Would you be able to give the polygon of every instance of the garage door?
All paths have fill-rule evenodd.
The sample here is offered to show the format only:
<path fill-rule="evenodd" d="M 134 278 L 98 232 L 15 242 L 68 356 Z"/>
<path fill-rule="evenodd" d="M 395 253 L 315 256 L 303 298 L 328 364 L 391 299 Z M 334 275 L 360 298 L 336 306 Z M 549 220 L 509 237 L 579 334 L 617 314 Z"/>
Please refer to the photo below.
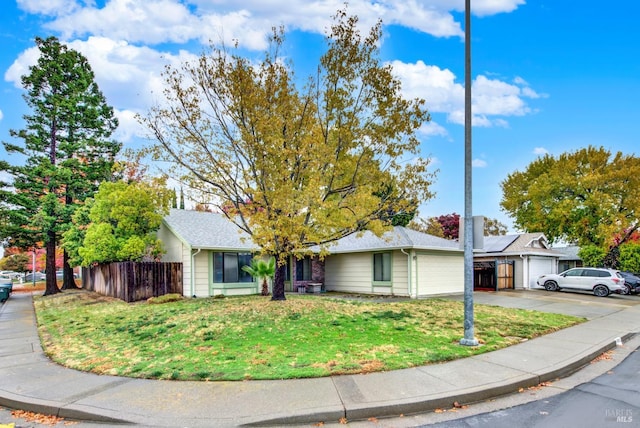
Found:
<path fill-rule="evenodd" d="M 529 288 L 537 288 L 536 281 L 538 277 L 544 274 L 556 273 L 556 263 L 554 258 L 538 257 L 529 257 Z"/>
<path fill-rule="evenodd" d="M 417 256 L 417 270 L 418 296 L 422 296 L 463 292 L 464 290 L 464 259 L 462 255 L 427 255 L 423 254 Z"/>

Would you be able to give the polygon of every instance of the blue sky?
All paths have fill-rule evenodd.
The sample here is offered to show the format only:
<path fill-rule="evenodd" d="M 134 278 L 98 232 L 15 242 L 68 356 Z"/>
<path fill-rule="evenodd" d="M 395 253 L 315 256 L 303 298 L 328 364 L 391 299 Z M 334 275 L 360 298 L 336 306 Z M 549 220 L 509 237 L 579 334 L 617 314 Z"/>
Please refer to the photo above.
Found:
<path fill-rule="evenodd" d="M 498 219 L 511 227 L 511 221 L 500 209 L 500 183 L 511 172 L 523 169 L 543 152 L 555 155 L 591 145 L 635 155 L 640 133 L 640 25 L 640 1 L 517 0 L 472 0 L 473 154 L 473 213 Z M 161 72 L 165 64 L 178 65 L 199 55 L 210 41 L 237 39 L 249 56 L 262 52 L 272 26 L 284 25 L 287 31 L 287 54 L 291 57 L 298 75 L 306 75 L 322 51 L 324 30 L 331 24 L 331 15 L 345 3 L 337 0 L 4 0 L 0 23 L 0 135 L 1 141 L 11 141 L 9 130 L 23 128 L 22 114 L 28 113 L 19 79 L 38 58 L 33 38 L 53 35 L 88 57 L 100 88 L 116 111 L 121 124 L 115 136 L 127 147 L 138 147 L 144 131 L 134 119 L 135 113 L 144 113 L 157 100 L 162 88 Z M 421 218 L 464 211 L 464 13 L 464 0 L 350 0 L 348 11 L 359 16 L 364 29 L 369 27 L 380 17 L 385 25 L 381 52 L 383 61 L 391 62 L 407 96 L 424 98 L 433 120 L 421 129 L 422 155 L 433 158 L 433 167 L 439 170 L 434 186 L 435 198 L 420 205 Z"/>

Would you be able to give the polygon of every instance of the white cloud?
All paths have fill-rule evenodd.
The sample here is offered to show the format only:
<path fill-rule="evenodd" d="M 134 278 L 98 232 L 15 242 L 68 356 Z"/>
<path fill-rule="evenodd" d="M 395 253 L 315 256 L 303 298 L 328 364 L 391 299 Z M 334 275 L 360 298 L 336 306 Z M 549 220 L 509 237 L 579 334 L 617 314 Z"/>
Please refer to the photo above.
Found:
<path fill-rule="evenodd" d="M 447 136 L 448 134 L 447 130 L 443 126 L 432 120 L 423 124 L 418 131 L 419 134 L 427 138 L 434 136 Z"/>
<path fill-rule="evenodd" d="M 1 109 L 0 111 L 0 120 L 4 119 L 3 118 L 3 113 Z"/>
<path fill-rule="evenodd" d="M 21 77 L 29 73 L 29 67 L 36 64 L 39 56 L 39 51 L 37 47 L 33 47 L 23 51 L 7 70 L 4 75 L 5 81 L 12 82 L 16 88 L 22 88 Z"/>
<path fill-rule="evenodd" d="M 139 138 L 146 138 L 148 131 L 136 118 L 136 112 L 129 110 L 116 110 L 114 115 L 118 118 L 119 125 L 112 137 L 114 140 L 126 143 L 133 141 Z"/>
<path fill-rule="evenodd" d="M 521 116 L 530 112 L 529 108 L 525 103 L 522 97 L 522 92 L 518 86 L 494 79 L 489 79 L 481 75 L 475 79 L 472 86 L 473 108 L 473 112 L 478 114 L 495 115 Z"/>
<path fill-rule="evenodd" d="M 459 124 L 464 124 L 464 86 L 460 83 L 456 83 L 456 75 L 449 70 L 426 64 L 422 61 L 414 63 L 405 63 L 396 60 L 391 62 L 395 74 L 402 82 L 402 88 L 405 96 L 412 98 L 417 97 L 425 99 L 428 110 L 434 113 L 445 113 L 449 122 Z M 524 99 L 539 97 L 522 78 L 516 78 L 513 84 L 479 75 L 472 84 L 472 121 L 474 126 L 485 127 L 508 127 L 508 123 L 503 117 L 516 116 L 522 116 L 533 112 Z"/>
<path fill-rule="evenodd" d="M 63 39 L 68 39 L 92 34 L 118 40 L 123 39 L 136 43 L 140 42 L 156 44 L 168 41 L 182 43 L 198 38 L 203 28 L 200 18 L 192 13 L 186 6 L 174 0 L 148 0 L 144 1 L 126 0 L 112 0 L 107 2 L 103 8 L 86 7 L 65 16 L 61 16 L 46 26 L 51 29 L 60 32 Z"/>
<path fill-rule="evenodd" d="M 94 0 L 49 0 L 18 0 L 18 6 L 26 12 L 54 17 L 47 25 L 61 34 L 61 40 L 73 40 L 67 43 L 88 58 L 100 87 L 107 98 L 107 102 L 115 108 L 121 123 L 118 134 L 124 141 L 139 135 L 140 131 L 133 117 L 136 112 L 145 112 L 163 99 L 164 80 L 160 74 L 166 64 L 177 67 L 185 61 L 196 59 L 196 55 L 184 50 L 176 52 L 145 46 L 196 41 L 208 44 L 209 40 L 230 42 L 236 38 L 243 48 L 260 50 L 265 48 L 272 26 L 282 24 L 289 30 L 295 29 L 324 34 L 330 26 L 336 10 L 345 8 L 343 0 L 246 0 L 240 3 L 234 0 L 107 0 L 99 7 Z M 439 37 L 462 36 L 458 13 L 465 7 L 462 0 L 430 0 L 427 5 L 418 0 L 350 0 L 347 12 L 357 15 L 362 29 L 369 29 L 381 16 L 385 23 L 401 25 Z M 425 98 L 429 112 L 445 114 L 449 123 L 464 124 L 464 88 L 452 71 L 419 61 L 413 65 L 393 61 L 394 71 L 402 81 L 405 96 Z M 508 126 L 505 117 L 531 113 L 524 99 L 540 97 L 520 76 L 511 83 L 478 75 L 474 84 L 473 126 Z M 39 52 L 35 46 L 21 53 L 4 75 L 5 79 L 19 88 L 21 76 L 28 74 L 28 67 L 36 63 Z M 474 0 L 473 14 L 482 15 L 512 11 L 525 1 L 519 0 Z M 430 122 L 421 127 L 420 133 L 426 137 L 449 135 L 440 123 Z"/>
<path fill-rule="evenodd" d="M 77 9 L 79 4 L 74 0 L 49 0 L 45 1 L 39 0 L 17 0 L 17 4 L 20 9 L 30 13 L 34 13 L 52 16 L 62 15 L 70 13 Z"/>
<path fill-rule="evenodd" d="M 54 17 L 46 25 L 50 29 L 60 33 L 62 39 L 82 38 L 91 35 L 127 40 L 132 43 L 159 44 L 168 42 L 183 43 L 194 40 L 206 43 L 210 40 L 218 41 L 222 37 L 226 43 L 237 39 L 242 47 L 263 50 L 273 25 L 283 25 L 289 30 L 297 29 L 323 34 L 329 29 L 332 21 L 331 16 L 344 7 L 344 0 L 243 0 L 193 0 L 186 2 L 179 0 L 108 0 L 98 8 L 93 1 L 79 2 L 71 0 L 18 0 L 18 6 L 24 11 Z M 465 6 L 462 0 L 432 0 L 427 3 L 419 0 L 351 0 L 348 5 L 348 12 L 358 16 L 361 29 L 368 29 L 380 18 L 386 25 L 396 24 L 439 37 L 463 37 L 461 23 L 456 20 Z M 522 4 L 525 0 L 474 0 L 472 11 L 475 15 L 483 16 L 512 11 Z"/>
<path fill-rule="evenodd" d="M 520 5 L 524 5 L 526 0 L 473 0 L 471 10 L 474 15 L 483 16 L 493 15 L 499 13 L 510 12 L 516 9 Z"/>
<path fill-rule="evenodd" d="M 533 149 L 533 154 L 538 155 L 544 155 L 549 153 L 547 149 L 543 147 L 537 147 Z"/>
<path fill-rule="evenodd" d="M 488 166 L 487 162 L 481 159 L 474 159 L 472 162 L 472 166 L 476 168 L 484 168 Z"/>

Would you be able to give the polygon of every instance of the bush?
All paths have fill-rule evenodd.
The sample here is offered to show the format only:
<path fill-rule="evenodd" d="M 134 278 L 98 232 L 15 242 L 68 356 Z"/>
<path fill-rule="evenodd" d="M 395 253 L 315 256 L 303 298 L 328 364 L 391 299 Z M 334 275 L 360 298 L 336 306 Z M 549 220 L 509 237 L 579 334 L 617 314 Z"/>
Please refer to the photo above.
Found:
<path fill-rule="evenodd" d="M 606 255 L 606 251 L 602 248 L 594 245 L 588 245 L 581 248 L 578 253 L 579 257 L 582 259 L 584 266 L 597 267 L 602 267 Z"/>

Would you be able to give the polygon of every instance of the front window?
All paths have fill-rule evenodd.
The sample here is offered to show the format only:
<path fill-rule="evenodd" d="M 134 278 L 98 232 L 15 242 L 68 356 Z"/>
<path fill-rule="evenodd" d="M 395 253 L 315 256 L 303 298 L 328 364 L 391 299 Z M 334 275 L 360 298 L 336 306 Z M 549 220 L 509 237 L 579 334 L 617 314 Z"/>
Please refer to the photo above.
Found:
<path fill-rule="evenodd" d="M 244 271 L 241 267 L 251 265 L 252 256 L 251 253 L 239 253 L 217 252 L 213 254 L 214 260 L 214 283 L 238 283 L 253 282 L 254 280 L 251 275 Z"/>
<path fill-rule="evenodd" d="M 376 253 L 373 255 L 374 259 L 373 261 L 374 267 L 374 282 L 387 282 L 391 281 L 391 253 Z"/>
<path fill-rule="evenodd" d="M 305 258 L 303 259 L 296 260 L 296 281 L 310 281 L 312 278 L 311 258 Z"/>

